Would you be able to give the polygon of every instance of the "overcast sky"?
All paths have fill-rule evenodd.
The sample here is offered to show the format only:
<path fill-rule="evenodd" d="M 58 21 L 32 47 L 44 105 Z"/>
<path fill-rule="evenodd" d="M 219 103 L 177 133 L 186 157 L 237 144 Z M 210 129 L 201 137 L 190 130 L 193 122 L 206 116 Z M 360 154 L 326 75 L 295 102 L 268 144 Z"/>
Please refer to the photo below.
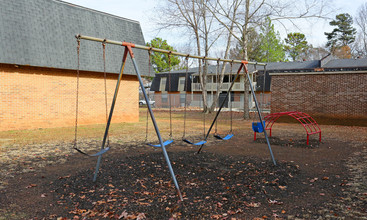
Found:
<path fill-rule="evenodd" d="M 168 43 L 179 48 L 181 41 L 170 31 L 164 32 L 158 32 L 152 22 L 152 15 L 154 12 L 154 7 L 163 0 L 103 0 L 105 1 L 97 0 L 64 0 L 67 2 L 104 12 L 130 19 L 135 20 L 140 22 L 145 39 L 146 43 L 147 42 L 156 37 L 160 37 L 168 40 Z M 320 46 L 326 44 L 326 38 L 323 32 L 330 32 L 333 28 L 329 26 L 329 21 L 320 20 L 316 23 L 311 23 L 305 22 L 302 26 L 302 30 L 290 29 L 290 31 L 301 32 L 305 34 L 308 42 L 316 46 Z M 337 9 L 331 17 L 335 18 L 335 14 L 348 13 L 353 17 L 357 14 L 357 10 L 362 4 L 367 2 L 367 0 L 333 0 L 333 7 Z M 282 39 L 286 38 L 286 33 L 280 26 L 279 29 Z M 116 41 L 120 39 L 112 39 Z M 299 0 L 295 0 L 296 3 Z"/>

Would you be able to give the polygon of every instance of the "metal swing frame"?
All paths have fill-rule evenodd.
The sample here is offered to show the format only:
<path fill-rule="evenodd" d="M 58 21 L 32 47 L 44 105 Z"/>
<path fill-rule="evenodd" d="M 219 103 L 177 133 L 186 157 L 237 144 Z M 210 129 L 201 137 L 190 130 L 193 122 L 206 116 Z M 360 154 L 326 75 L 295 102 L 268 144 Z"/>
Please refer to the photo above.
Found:
<path fill-rule="evenodd" d="M 244 68 L 250 83 L 252 93 L 254 96 L 251 80 L 248 73 L 247 69 L 246 64 L 255 64 L 255 62 L 251 62 L 240 60 L 219 59 L 217 58 L 205 57 L 187 54 L 155 48 L 135 44 L 123 41 L 123 42 L 87 36 L 81 35 L 77 35 L 77 40 L 86 40 L 98 42 L 104 42 L 107 44 L 119 45 L 124 47 L 124 52 L 121 66 L 112 103 L 111 102 L 111 106 L 109 115 L 103 140 L 101 150 L 105 149 L 106 141 L 116 101 L 123 72 L 128 55 L 130 55 L 138 80 L 148 107 L 149 113 L 155 129 L 159 143 L 162 147 L 161 148 L 175 186 L 179 197 L 182 202 L 183 198 L 178 184 L 168 155 L 156 121 L 146 92 L 144 86 L 134 55 L 132 48 L 155 51 L 156 52 L 166 53 L 179 56 L 195 58 L 205 60 L 209 60 L 238 63 L 242 63 L 238 71 L 235 79 L 230 86 L 229 91 L 231 91 L 232 87 L 240 72 L 242 68 Z M 99 155 L 98 158 L 96 168 L 94 175 L 93 181 L 96 181 L 102 158 L 102 155 Z M 221 107 L 212 123 L 210 128 L 205 138 L 206 140 L 224 104 L 222 101 Z M 270 145 L 266 132 L 264 132 L 268 145 L 268 146 L 274 165 L 276 164 Z M 255 95 L 254 97 L 255 101 L 257 109 L 258 109 L 258 104 Z M 261 122 L 262 121 L 262 117 L 260 112 L 258 111 Z M 204 144 L 200 146 L 199 153 L 204 145 Z M 267 65 L 262 63 L 256 63 L 259 65 Z M 228 98 L 228 92 L 224 101 Z"/>

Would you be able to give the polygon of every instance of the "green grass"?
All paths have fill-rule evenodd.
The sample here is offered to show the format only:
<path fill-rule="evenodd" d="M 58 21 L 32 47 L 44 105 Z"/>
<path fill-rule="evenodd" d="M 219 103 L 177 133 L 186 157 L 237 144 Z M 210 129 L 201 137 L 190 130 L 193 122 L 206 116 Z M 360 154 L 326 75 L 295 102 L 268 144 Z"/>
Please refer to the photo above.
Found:
<path fill-rule="evenodd" d="M 71 142 L 74 140 L 75 130 L 75 126 L 70 127 L 48 128 L 42 129 L 20 130 L 4 131 L 0 131 L 0 145 L 13 144 L 31 144 L 46 143 L 58 141 Z M 109 132 L 110 137 L 122 137 L 125 135 L 133 136 L 139 139 L 144 139 L 146 128 L 146 108 L 140 108 L 140 115 L 139 122 L 133 123 L 112 123 Z M 90 138 L 95 139 L 102 139 L 105 131 L 105 124 L 94 124 L 92 125 L 82 125 L 78 126 L 78 139 Z M 202 134 L 203 128 L 203 114 L 199 112 L 193 112 L 187 111 L 186 131 L 188 134 L 193 133 Z M 154 110 L 154 114 L 163 137 L 169 134 L 170 127 L 169 120 L 170 120 L 169 111 Z M 173 134 L 181 137 L 183 133 L 184 111 L 172 111 Z M 224 131 L 229 131 L 229 124 L 228 117 L 224 114 L 219 118 L 218 127 Z M 206 129 L 208 129 L 215 115 L 216 114 L 205 114 L 206 125 Z M 154 138 L 155 134 L 152 123 L 149 116 L 149 136 Z M 240 125 L 238 118 L 234 122 L 234 127 L 239 127 Z"/>

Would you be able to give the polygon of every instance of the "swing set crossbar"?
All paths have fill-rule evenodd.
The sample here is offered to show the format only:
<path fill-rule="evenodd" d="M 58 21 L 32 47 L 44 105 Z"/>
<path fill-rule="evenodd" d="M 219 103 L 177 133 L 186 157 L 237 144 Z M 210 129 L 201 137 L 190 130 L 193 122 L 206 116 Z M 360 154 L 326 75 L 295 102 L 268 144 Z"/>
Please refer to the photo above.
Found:
<path fill-rule="evenodd" d="M 76 37 L 79 39 L 89 40 L 90 41 L 105 42 L 106 44 L 110 44 L 122 46 L 131 46 L 129 47 L 145 50 L 169 54 L 179 56 L 193 58 L 204 60 L 209 60 L 223 62 L 239 63 L 240 64 L 245 62 L 246 64 L 250 64 L 266 66 L 267 64 L 265 63 L 255 62 L 240 60 L 234 60 L 217 58 L 187 54 L 174 51 L 165 50 L 157 48 L 150 47 L 142 45 L 134 44 L 128 42 L 122 41 L 118 41 L 87 36 L 83 35 L 77 35 Z"/>

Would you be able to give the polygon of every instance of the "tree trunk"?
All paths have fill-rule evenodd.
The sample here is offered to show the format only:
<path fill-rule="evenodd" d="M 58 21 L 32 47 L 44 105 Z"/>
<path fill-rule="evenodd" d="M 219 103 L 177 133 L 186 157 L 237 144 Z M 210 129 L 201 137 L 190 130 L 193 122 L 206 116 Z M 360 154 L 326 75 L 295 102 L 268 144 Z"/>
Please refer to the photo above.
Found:
<path fill-rule="evenodd" d="M 245 23 L 243 27 L 242 37 L 243 41 L 242 44 L 243 52 L 243 59 L 246 60 L 248 59 L 247 47 L 248 43 L 248 36 L 247 32 L 248 28 L 249 10 L 250 4 L 250 0 L 246 0 L 245 22 Z M 245 119 L 249 119 L 249 81 L 247 77 L 246 73 L 244 73 L 244 101 L 243 105 L 244 109 L 244 113 L 243 118 Z"/>

